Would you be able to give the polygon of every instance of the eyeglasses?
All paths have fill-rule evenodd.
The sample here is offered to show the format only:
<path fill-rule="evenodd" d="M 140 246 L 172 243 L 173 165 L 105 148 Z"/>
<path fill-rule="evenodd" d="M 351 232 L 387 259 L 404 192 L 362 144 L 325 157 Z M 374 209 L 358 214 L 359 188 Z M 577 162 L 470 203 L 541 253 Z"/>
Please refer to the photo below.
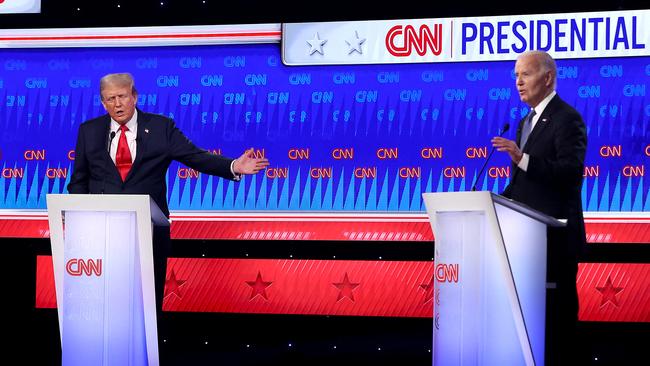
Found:
<path fill-rule="evenodd" d="M 132 96 L 129 94 L 119 94 L 121 95 L 117 95 L 106 98 L 103 98 L 103 102 L 107 104 L 112 105 L 116 104 L 119 100 L 120 103 L 124 103 Z"/>

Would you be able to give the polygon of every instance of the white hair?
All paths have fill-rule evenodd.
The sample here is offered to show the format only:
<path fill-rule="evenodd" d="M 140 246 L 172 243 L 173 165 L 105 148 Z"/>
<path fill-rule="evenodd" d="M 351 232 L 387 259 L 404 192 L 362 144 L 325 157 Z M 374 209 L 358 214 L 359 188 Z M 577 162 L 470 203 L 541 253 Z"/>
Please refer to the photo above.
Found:
<path fill-rule="evenodd" d="M 537 62 L 539 67 L 545 72 L 550 71 L 552 76 L 553 85 L 553 89 L 555 89 L 557 85 L 557 67 L 555 61 L 547 52 L 537 50 L 533 50 L 522 53 L 516 58 L 518 59 L 528 57 L 534 58 Z"/>

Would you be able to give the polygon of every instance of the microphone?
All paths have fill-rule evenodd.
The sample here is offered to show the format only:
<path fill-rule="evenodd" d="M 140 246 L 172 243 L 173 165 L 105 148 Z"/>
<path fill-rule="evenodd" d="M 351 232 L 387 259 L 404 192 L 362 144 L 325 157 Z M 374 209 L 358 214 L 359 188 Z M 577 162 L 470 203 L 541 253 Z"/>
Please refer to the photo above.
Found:
<path fill-rule="evenodd" d="M 108 152 L 110 156 L 110 154 L 112 145 L 112 141 L 115 137 L 116 133 L 116 131 L 112 131 L 110 134 L 110 138 L 108 144 Z"/>
<path fill-rule="evenodd" d="M 107 146 L 109 157 L 109 161 L 112 161 L 110 157 L 110 154 L 112 145 L 112 141 L 115 137 L 117 131 L 113 131 L 110 133 L 110 137 L 108 141 L 108 146 Z M 101 194 L 105 194 L 105 188 L 106 174 L 104 174 L 102 182 L 102 185 Z M 110 170 L 110 166 L 106 166 L 107 170 L 107 174 Z"/>
<path fill-rule="evenodd" d="M 476 186 L 490 158 L 495 150 L 493 146 L 483 165 L 479 173 L 476 178 L 474 183 L 472 187 L 472 191 L 476 191 Z M 503 127 L 501 133 L 497 136 L 502 137 L 504 133 L 508 131 L 510 126 L 507 122 Z"/>

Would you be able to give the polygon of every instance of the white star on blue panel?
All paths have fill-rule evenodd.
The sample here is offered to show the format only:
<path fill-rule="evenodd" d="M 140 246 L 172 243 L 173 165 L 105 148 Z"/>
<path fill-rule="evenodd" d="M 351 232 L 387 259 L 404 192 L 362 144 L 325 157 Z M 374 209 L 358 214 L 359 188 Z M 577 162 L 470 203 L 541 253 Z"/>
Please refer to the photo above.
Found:
<path fill-rule="evenodd" d="M 348 53 L 349 54 L 354 53 L 352 52 L 356 51 L 360 54 L 363 54 L 361 47 L 361 45 L 367 40 L 364 38 L 359 38 L 358 33 L 359 32 L 355 31 L 355 37 L 349 40 L 346 40 L 346 44 L 347 43 L 349 48 Z"/>
<path fill-rule="evenodd" d="M 328 41 L 325 39 L 320 39 L 319 36 L 318 32 L 314 35 L 314 39 L 309 40 L 305 41 L 311 46 L 309 53 L 310 56 L 316 52 L 321 53 L 319 54 L 324 55 L 323 49 L 323 45 Z"/>

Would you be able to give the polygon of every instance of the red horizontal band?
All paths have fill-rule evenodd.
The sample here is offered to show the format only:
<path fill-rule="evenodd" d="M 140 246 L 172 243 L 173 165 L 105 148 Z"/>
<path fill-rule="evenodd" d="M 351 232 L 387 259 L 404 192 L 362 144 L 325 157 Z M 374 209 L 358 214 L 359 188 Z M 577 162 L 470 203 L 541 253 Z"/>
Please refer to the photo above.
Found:
<path fill-rule="evenodd" d="M 169 258 L 163 310 L 168 311 L 279 314 L 416 317 L 432 318 L 433 309 L 431 284 L 434 268 L 433 262 L 415 261 L 370 261 L 238 259 Z M 579 270 L 577 285 L 580 302 L 580 320 L 589 321 L 650 322 L 650 264 L 581 263 Z M 36 308 L 56 308 L 51 256 L 39 256 L 37 260 Z"/>
<path fill-rule="evenodd" d="M 171 235 L 173 239 L 232 240 L 314 240 L 391 241 L 414 241 L 431 242 L 434 238 L 428 221 L 425 214 L 390 215 L 352 214 L 322 214 L 306 213 L 305 215 L 295 214 L 262 215 L 256 214 L 220 214 L 210 215 L 172 215 Z M 630 216 L 626 218 L 586 218 L 587 242 L 592 243 L 650 243 L 650 219 Z M 28 214 L 18 212 L 0 215 L 0 237 L 27 238 L 49 238 L 49 228 L 46 215 L 42 213 Z"/>
<path fill-rule="evenodd" d="M 281 314 L 332 315 L 403 317 L 420 317 L 431 318 L 433 309 L 432 298 L 433 262 L 304 260 L 169 258 L 163 310 L 168 311 Z M 56 307 L 51 257 L 39 256 L 37 274 L 36 307 Z"/>

